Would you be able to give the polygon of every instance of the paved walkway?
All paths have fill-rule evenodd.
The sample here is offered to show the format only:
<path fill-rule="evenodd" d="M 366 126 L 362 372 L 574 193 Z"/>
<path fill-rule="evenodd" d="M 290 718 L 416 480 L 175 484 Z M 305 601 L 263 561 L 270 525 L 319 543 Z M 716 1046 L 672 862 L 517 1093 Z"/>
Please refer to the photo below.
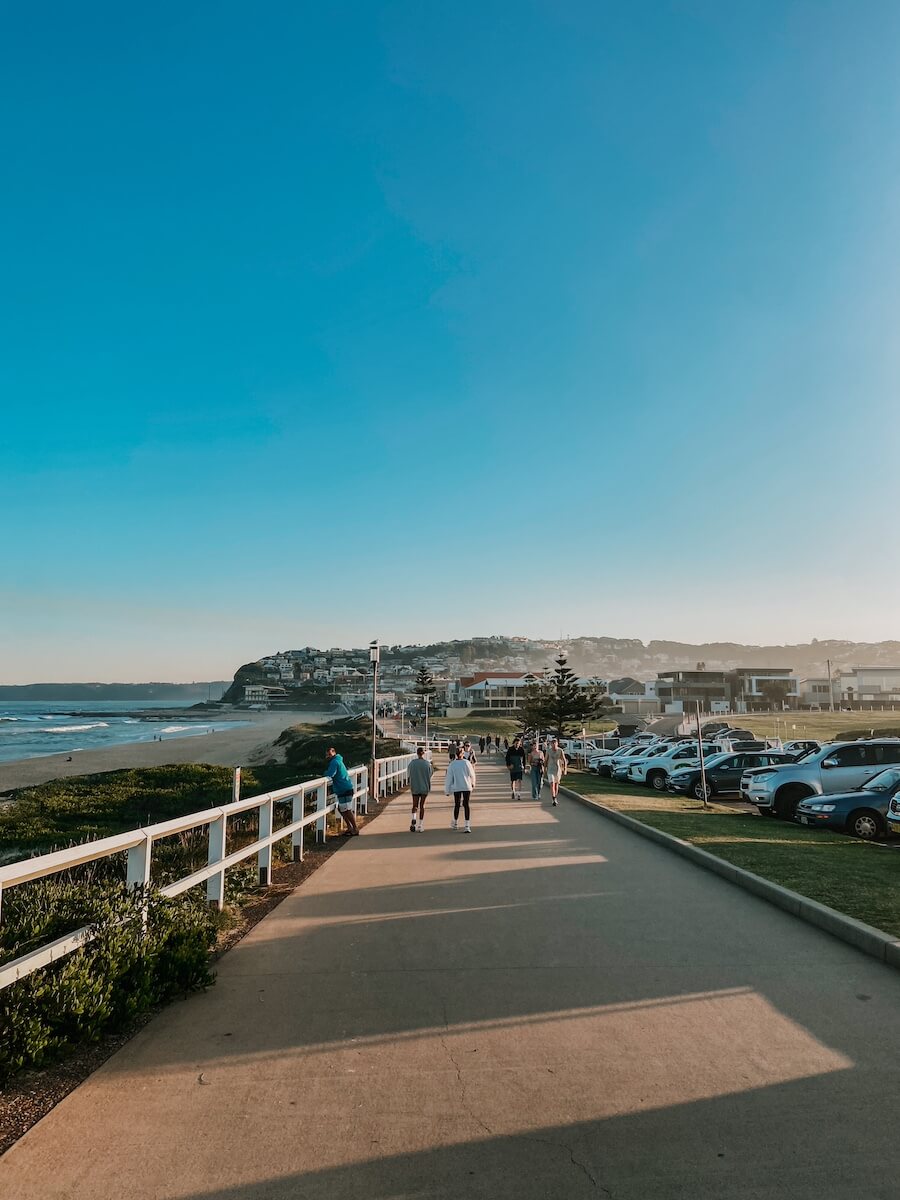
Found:
<path fill-rule="evenodd" d="M 410 835 L 405 796 L 329 861 L 221 962 L 217 986 L 167 1010 L 0 1160 L 0 1195 L 16 1200 L 294 1200 L 401 1198 L 612 1197 L 616 1200 L 894 1199 L 898 1193 L 898 1143 L 893 1131 L 900 1096 L 896 1028 L 900 1005 L 900 975 L 570 801 L 511 804 L 500 766 L 481 766 L 472 836 L 450 831 L 447 801 L 431 800 L 425 834 Z"/>

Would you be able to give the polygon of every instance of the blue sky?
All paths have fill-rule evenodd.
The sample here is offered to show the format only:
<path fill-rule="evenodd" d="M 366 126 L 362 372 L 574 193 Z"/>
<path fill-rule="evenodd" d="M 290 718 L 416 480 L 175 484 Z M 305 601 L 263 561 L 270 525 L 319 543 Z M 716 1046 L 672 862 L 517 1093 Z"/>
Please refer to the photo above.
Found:
<path fill-rule="evenodd" d="M 889 3 L 531 2 L 248 4 L 218 1 L 137 8 L 111 4 L 7 6 L 0 18 L 3 222 L 0 226 L 0 471 L 4 486 L 0 631 L 1 681 L 218 677 L 274 648 L 509 632 L 782 642 L 826 637 L 897 638 L 900 354 L 896 333 L 900 277 L 900 6 Z"/>

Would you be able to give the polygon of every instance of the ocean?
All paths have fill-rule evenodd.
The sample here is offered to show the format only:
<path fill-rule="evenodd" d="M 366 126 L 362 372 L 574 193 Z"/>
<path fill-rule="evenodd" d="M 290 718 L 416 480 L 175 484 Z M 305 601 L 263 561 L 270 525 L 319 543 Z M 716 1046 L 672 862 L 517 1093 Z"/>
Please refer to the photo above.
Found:
<path fill-rule="evenodd" d="M 199 736 L 211 731 L 229 730 L 250 723 L 246 721 L 187 718 L 179 721 L 176 715 L 150 719 L 142 715 L 154 707 L 145 701 L 77 702 L 16 701 L 0 703 L 0 763 L 59 753 L 73 754 L 79 751 L 172 737 Z M 181 705 L 175 703 L 162 706 L 165 711 L 189 707 L 190 701 Z"/>

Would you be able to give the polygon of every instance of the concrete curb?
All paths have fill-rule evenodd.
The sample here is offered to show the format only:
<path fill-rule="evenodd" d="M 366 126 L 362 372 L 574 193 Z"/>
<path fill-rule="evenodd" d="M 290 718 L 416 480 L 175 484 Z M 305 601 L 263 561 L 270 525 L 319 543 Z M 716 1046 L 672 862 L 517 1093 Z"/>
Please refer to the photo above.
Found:
<path fill-rule="evenodd" d="M 559 790 L 570 798 L 596 811 L 605 817 L 666 848 L 820 929 L 900 971 L 900 940 L 875 928 L 734 865 L 687 842 L 565 787 Z"/>

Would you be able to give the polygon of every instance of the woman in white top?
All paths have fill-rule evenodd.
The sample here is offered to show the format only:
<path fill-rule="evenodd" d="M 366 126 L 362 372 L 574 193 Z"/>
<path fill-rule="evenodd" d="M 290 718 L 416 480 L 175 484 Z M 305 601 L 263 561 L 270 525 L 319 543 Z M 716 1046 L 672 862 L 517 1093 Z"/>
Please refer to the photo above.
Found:
<path fill-rule="evenodd" d="M 558 806 L 558 792 L 562 776 L 566 774 L 568 765 L 565 752 L 560 748 L 556 737 L 551 737 L 546 757 L 546 779 L 550 786 L 553 806 Z"/>
<path fill-rule="evenodd" d="M 448 766 L 445 778 L 445 795 L 454 795 L 454 815 L 450 825 L 452 829 L 457 829 L 461 804 L 465 815 L 465 833 L 471 833 L 470 809 L 470 797 L 476 783 L 476 774 L 471 762 L 462 756 L 460 751 Z"/>

